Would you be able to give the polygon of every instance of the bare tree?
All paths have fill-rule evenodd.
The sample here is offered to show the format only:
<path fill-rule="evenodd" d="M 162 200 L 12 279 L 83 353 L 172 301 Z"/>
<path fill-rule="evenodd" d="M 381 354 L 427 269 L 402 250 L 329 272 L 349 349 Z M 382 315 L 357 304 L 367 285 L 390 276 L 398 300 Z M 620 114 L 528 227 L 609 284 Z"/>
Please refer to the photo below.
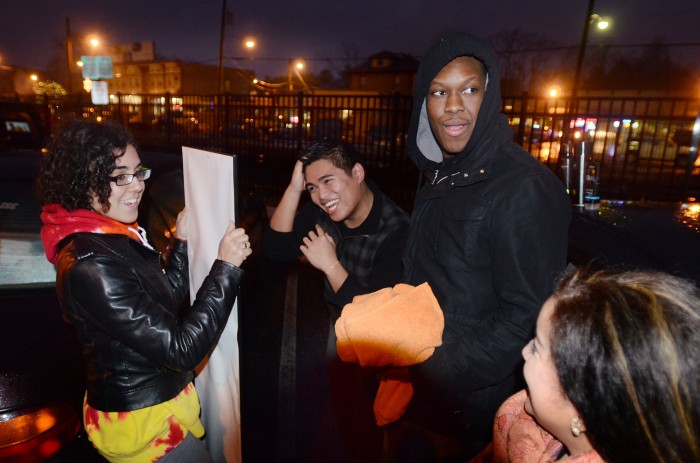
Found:
<path fill-rule="evenodd" d="M 517 95 L 524 92 L 535 93 L 544 90 L 544 86 L 559 80 L 558 76 L 567 75 L 566 69 L 573 65 L 573 61 L 568 55 L 571 47 L 559 46 L 556 42 L 537 32 L 524 32 L 520 29 L 498 32 L 489 39 L 496 52 L 502 77 L 502 92 L 506 95 Z"/>
<path fill-rule="evenodd" d="M 692 68 L 693 63 L 679 63 L 674 60 L 671 53 L 671 47 L 660 38 L 655 38 L 647 45 L 627 46 L 616 49 L 608 57 L 607 52 L 599 61 L 597 65 L 591 67 L 585 78 L 584 88 L 596 90 L 650 90 L 655 91 L 664 90 L 681 90 L 691 87 L 692 77 L 695 72 Z"/>

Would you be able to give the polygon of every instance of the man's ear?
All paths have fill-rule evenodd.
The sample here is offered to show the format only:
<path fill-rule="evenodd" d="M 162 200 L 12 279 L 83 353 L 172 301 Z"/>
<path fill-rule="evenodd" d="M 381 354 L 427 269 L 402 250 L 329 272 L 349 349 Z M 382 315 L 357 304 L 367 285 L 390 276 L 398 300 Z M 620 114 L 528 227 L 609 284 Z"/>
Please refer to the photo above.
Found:
<path fill-rule="evenodd" d="M 361 183 L 364 181 L 365 177 L 365 172 L 364 167 L 359 163 L 357 163 L 353 166 L 352 171 L 352 176 L 355 180 L 357 183 Z"/>

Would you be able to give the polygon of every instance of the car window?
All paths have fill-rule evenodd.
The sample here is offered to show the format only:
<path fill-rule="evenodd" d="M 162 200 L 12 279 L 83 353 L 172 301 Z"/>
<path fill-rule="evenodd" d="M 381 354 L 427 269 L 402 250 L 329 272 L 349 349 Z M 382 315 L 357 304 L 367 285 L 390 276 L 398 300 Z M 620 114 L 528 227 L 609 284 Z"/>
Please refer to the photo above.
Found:
<path fill-rule="evenodd" d="M 31 122 L 27 119 L 21 120 L 17 120 L 21 117 L 14 117 L 14 115 L 12 120 L 5 120 L 5 125 L 7 133 L 30 133 L 33 131 Z"/>
<path fill-rule="evenodd" d="M 5 103 L 0 105 L 0 134 L 2 139 L 0 145 L 10 148 L 21 149 L 28 149 L 26 148 L 38 149 L 43 148 L 45 133 L 41 124 L 40 116 L 31 105 Z"/>
<path fill-rule="evenodd" d="M 55 286 L 55 271 L 53 265 L 47 261 L 40 238 L 41 221 L 39 217 L 41 209 L 35 191 L 34 183 L 44 143 L 43 134 L 47 132 L 34 106 L 20 103 L 0 102 L 0 290 L 30 287 Z"/>

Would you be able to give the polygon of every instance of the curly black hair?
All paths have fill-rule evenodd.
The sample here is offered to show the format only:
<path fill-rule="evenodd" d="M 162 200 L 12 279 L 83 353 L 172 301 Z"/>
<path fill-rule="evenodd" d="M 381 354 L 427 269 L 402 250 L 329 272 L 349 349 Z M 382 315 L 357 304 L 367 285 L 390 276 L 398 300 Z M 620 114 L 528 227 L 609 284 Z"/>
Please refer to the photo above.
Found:
<path fill-rule="evenodd" d="M 96 195 L 105 213 L 109 211 L 109 197 L 111 190 L 110 176 L 115 168 L 117 158 L 123 156 L 128 145 L 136 146 L 133 136 L 126 128 L 115 123 L 100 123 L 76 120 L 68 122 L 63 126 L 51 144 L 47 155 L 42 158 L 36 184 L 38 197 L 42 205 L 58 203 L 69 211 L 77 209 L 91 209 L 92 198 Z"/>

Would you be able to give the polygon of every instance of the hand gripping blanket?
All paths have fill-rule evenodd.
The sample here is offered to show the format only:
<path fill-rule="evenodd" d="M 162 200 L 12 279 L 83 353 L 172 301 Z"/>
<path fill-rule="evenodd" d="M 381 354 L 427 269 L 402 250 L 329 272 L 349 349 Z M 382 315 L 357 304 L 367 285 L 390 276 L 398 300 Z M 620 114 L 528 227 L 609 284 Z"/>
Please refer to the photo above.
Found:
<path fill-rule="evenodd" d="M 443 313 L 428 283 L 424 283 L 416 287 L 401 283 L 391 288 L 384 288 L 373 293 L 355 296 L 352 303 L 345 306 L 335 326 L 338 356 L 345 362 L 355 362 L 362 366 L 383 367 L 406 367 L 426 361 L 442 343 L 444 324 Z M 375 419 L 380 427 L 401 418 L 413 395 L 413 388 L 409 379 L 399 379 L 382 375 L 374 406 Z"/>

